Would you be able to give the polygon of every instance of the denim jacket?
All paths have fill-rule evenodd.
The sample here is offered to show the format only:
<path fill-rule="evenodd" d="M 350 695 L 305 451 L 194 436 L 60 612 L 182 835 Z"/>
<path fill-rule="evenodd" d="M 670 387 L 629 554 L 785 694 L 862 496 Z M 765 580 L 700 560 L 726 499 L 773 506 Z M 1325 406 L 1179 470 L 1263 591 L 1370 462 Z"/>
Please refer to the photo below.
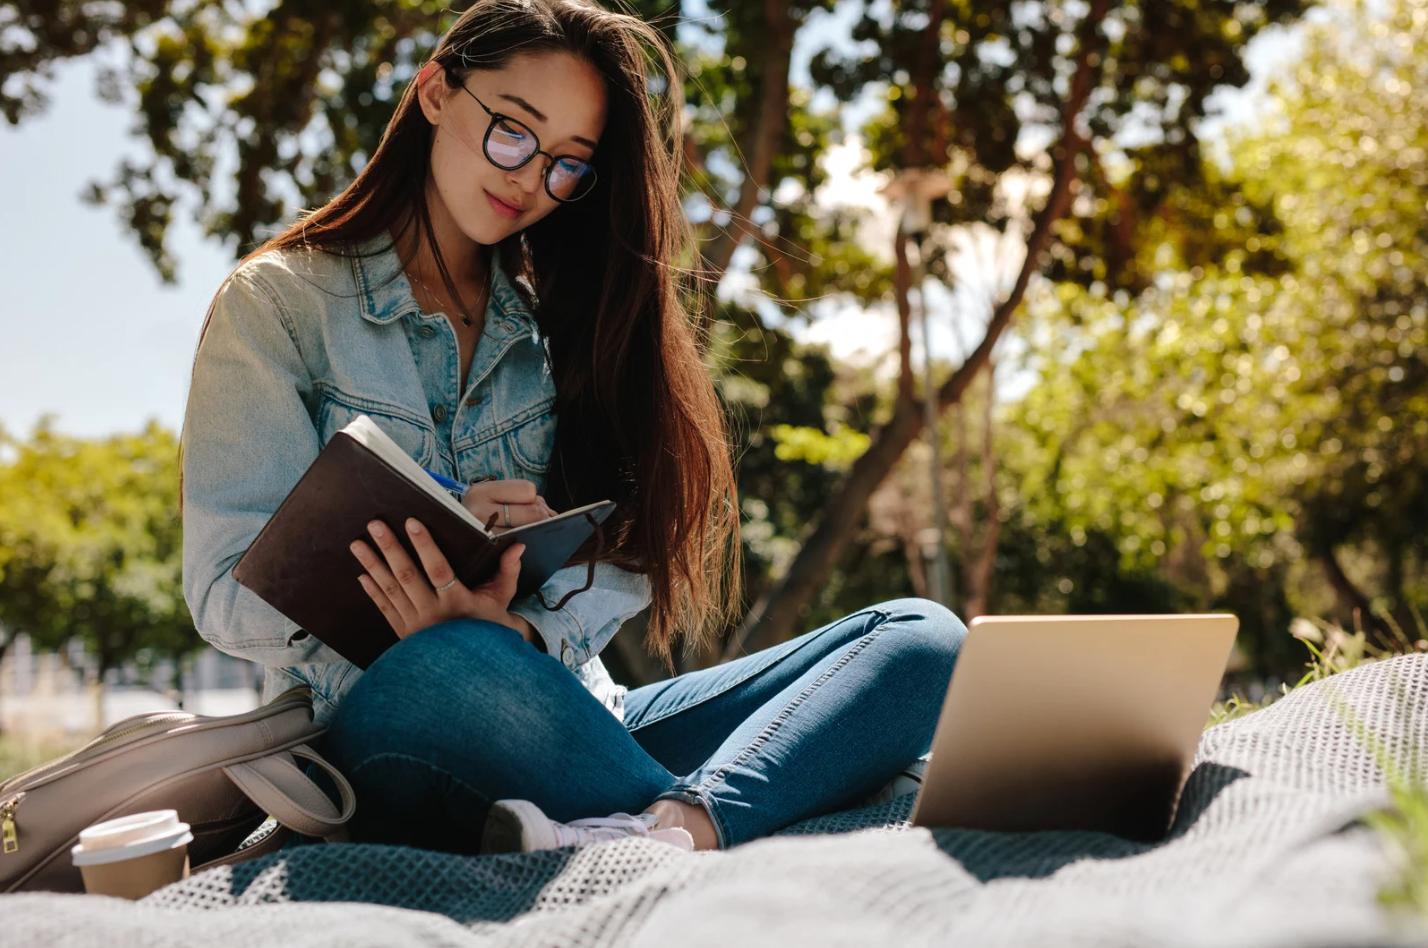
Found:
<path fill-rule="evenodd" d="M 351 259 L 315 252 L 271 251 L 244 263 L 219 295 L 199 349 L 183 427 L 183 591 L 199 632 L 215 648 L 266 665 L 263 699 L 303 681 L 313 686 L 316 720 L 324 723 L 362 672 L 235 581 L 231 569 L 324 445 L 360 413 L 367 414 L 420 464 L 466 484 L 484 475 L 532 480 L 540 493 L 555 434 L 555 389 L 548 354 L 530 310 L 493 254 L 491 296 L 465 390 L 461 392 L 458 341 L 446 316 L 422 313 L 393 248 L 376 256 Z M 613 682 L 597 655 L 622 625 L 651 602 L 647 576 L 599 562 L 593 586 L 556 611 L 545 610 L 533 595 L 512 601 L 510 611 L 529 620 L 553 655 L 621 720 L 625 689 Z M 585 584 L 589 569 L 583 564 L 559 569 L 540 591 L 549 604 Z M 384 235 L 361 246 L 368 252 L 390 243 Z"/>

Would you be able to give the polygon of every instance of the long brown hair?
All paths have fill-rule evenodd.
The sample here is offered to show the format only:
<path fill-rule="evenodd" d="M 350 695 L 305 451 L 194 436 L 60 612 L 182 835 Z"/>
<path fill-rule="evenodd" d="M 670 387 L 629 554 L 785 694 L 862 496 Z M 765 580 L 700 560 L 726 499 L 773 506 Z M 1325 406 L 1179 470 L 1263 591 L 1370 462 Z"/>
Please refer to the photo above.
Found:
<path fill-rule="evenodd" d="M 607 11 L 586 0 L 478 0 L 458 18 L 432 54 L 449 92 L 475 70 L 500 68 L 515 54 L 563 50 L 587 61 L 603 76 L 609 105 L 605 129 L 592 160 L 600 182 L 591 194 L 554 212 L 499 244 L 502 267 L 534 289 L 529 303 L 549 346 L 556 387 L 557 430 L 544 495 L 554 509 L 564 509 L 610 497 L 619 504 L 606 523 L 601 559 L 648 575 L 653 590 L 646 646 L 672 668 L 671 647 L 677 634 L 689 645 L 737 618 L 741 606 L 738 504 L 722 410 L 698 350 L 679 263 L 690 258 L 691 234 L 678 197 L 681 78 L 661 33 L 635 16 Z M 356 244 L 398 228 L 398 242 L 412 225 L 421 227 L 452 300 L 461 298 L 436 243 L 426 199 L 432 127 L 419 107 L 416 82 L 410 82 L 371 159 L 344 192 L 252 250 L 241 262 L 271 250 L 312 250 L 353 257 Z M 593 542 L 575 557 L 589 562 Z"/>

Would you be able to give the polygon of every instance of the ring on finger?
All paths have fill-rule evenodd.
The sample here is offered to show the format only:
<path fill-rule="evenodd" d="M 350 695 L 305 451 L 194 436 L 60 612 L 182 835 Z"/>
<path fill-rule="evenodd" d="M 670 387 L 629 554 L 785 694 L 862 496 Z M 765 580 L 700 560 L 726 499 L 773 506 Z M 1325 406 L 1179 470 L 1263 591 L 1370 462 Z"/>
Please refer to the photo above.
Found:
<path fill-rule="evenodd" d="M 502 505 L 504 512 L 505 524 L 506 528 L 511 526 L 511 522 L 509 512 L 509 503 L 503 503 Z"/>
<path fill-rule="evenodd" d="M 435 588 L 435 592 L 439 593 L 448 590 L 457 584 L 458 580 L 455 576 L 453 579 L 444 585 Z"/>

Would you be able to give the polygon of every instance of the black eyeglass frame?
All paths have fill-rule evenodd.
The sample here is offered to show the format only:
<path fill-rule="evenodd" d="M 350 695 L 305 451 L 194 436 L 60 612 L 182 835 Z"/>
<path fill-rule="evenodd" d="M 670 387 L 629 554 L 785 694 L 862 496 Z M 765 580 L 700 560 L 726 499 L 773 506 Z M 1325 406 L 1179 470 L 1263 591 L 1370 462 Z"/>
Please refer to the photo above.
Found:
<path fill-rule="evenodd" d="M 512 116 L 496 112 L 485 105 L 455 74 L 448 71 L 454 81 L 492 117 L 482 141 L 483 154 L 492 165 L 503 170 L 513 171 L 522 168 L 538 155 L 544 155 L 551 160 L 542 174 L 543 188 L 556 201 L 562 203 L 573 203 L 588 195 L 594 188 L 599 176 L 590 160 L 574 155 L 554 155 L 540 149 L 538 136 L 529 126 Z M 535 151 L 515 166 L 504 165 L 492 157 L 489 148 L 489 139 L 497 124 L 502 121 L 513 123 L 528 132 L 536 145 Z M 552 191 L 550 185 L 550 173 L 561 159 L 569 159 L 579 162 L 588 169 L 591 184 L 580 194 L 573 198 L 561 198 Z"/>

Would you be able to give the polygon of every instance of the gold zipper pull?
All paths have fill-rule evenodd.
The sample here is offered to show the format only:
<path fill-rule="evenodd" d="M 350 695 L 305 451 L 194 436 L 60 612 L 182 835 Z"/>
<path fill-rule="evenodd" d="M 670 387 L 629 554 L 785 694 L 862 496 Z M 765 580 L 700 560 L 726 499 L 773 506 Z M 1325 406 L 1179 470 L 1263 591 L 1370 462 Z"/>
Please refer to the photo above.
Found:
<path fill-rule="evenodd" d="M 20 802 L 26 794 L 21 793 L 0 805 L 0 838 L 4 854 L 9 854 L 17 852 L 19 848 L 16 826 L 14 816 Z"/>

